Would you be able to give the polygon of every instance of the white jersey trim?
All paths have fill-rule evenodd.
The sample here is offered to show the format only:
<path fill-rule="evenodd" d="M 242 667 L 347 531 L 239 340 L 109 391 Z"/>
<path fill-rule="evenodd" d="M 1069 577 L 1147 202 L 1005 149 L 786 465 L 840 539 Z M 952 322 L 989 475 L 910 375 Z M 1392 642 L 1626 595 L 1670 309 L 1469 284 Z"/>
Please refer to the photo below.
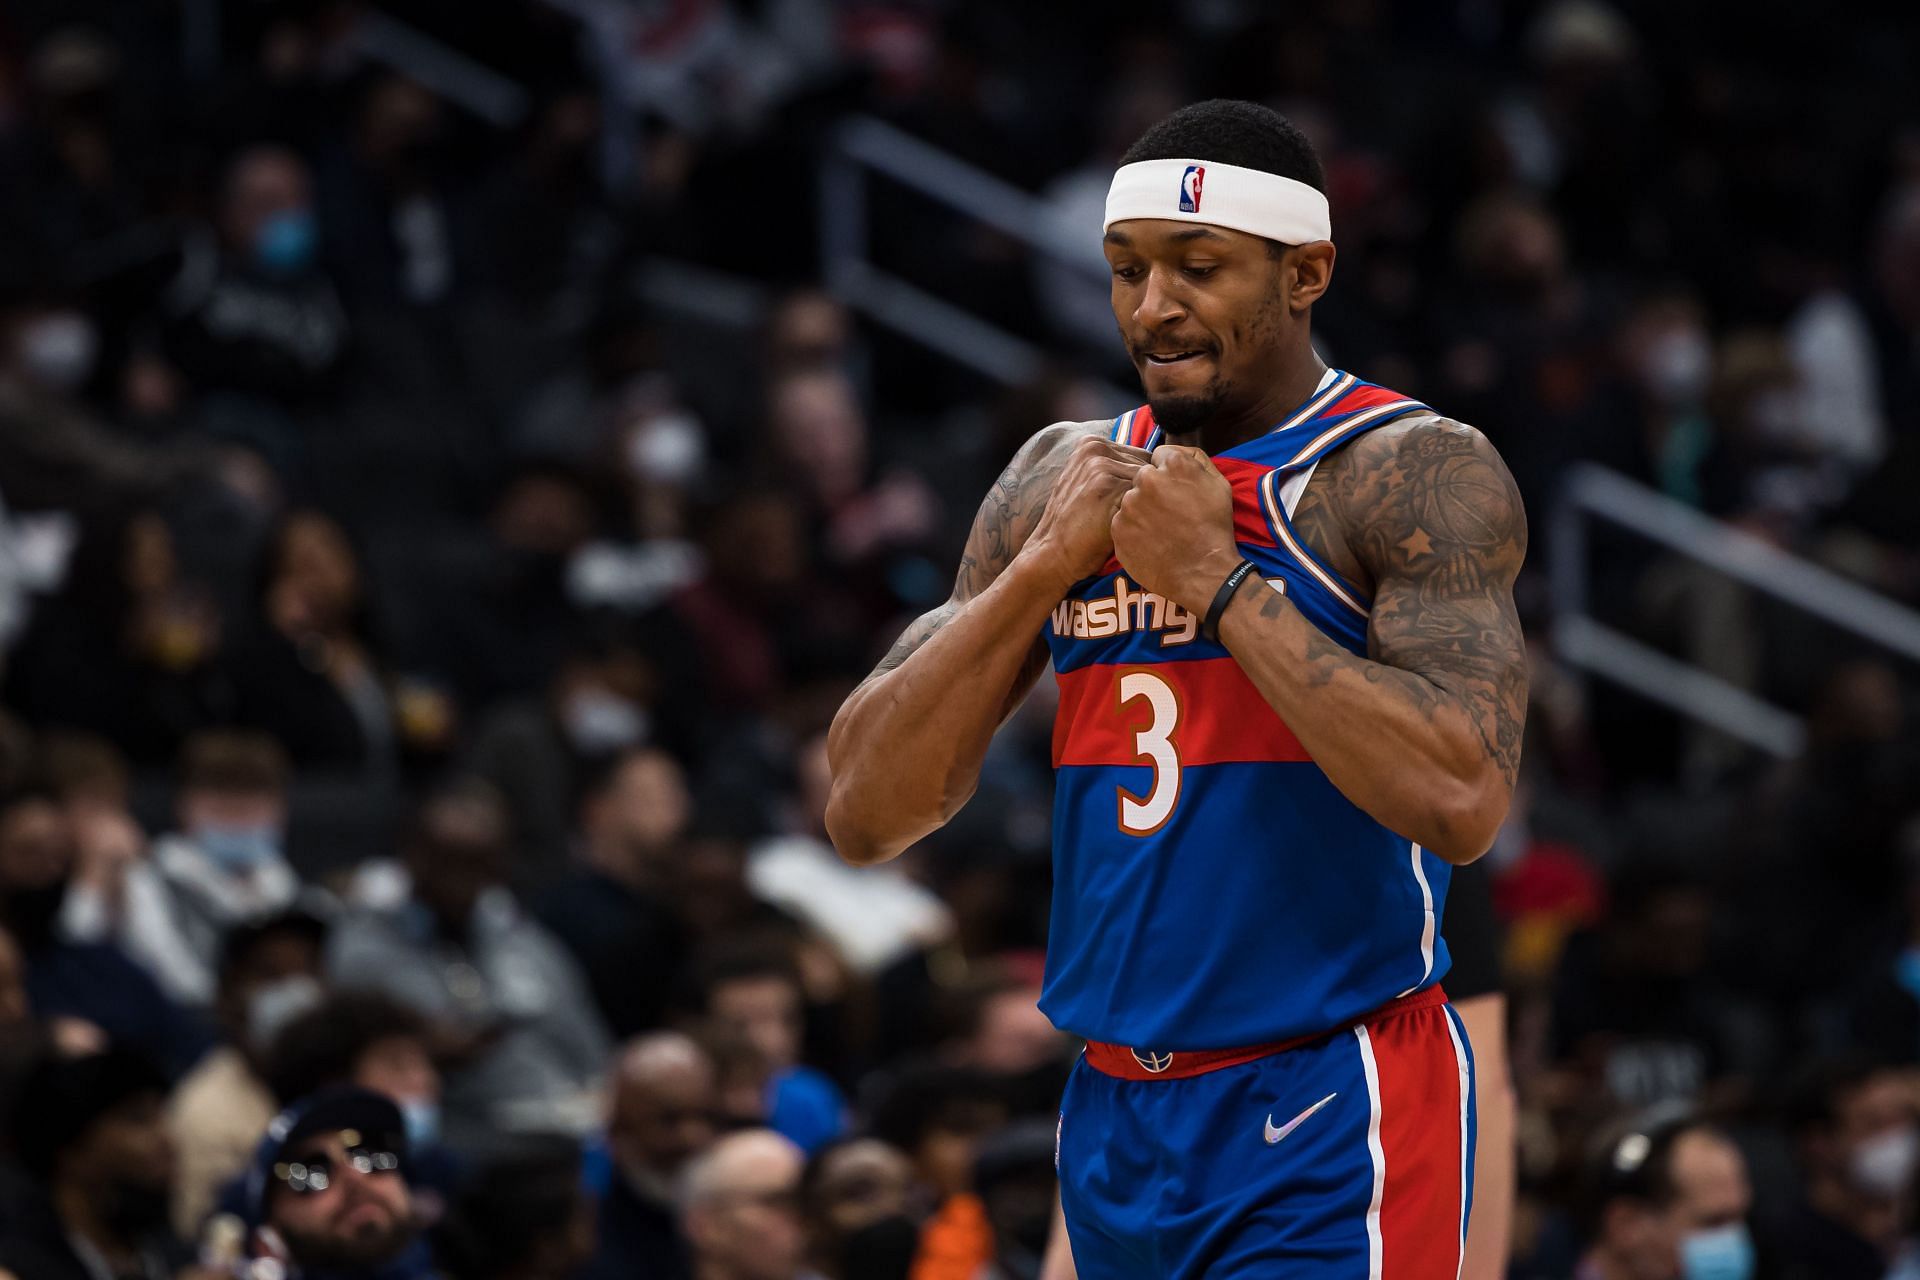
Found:
<path fill-rule="evenodd" d="M 1367 1027 L 1363 1024 L 1353 1028 L 1360 1049 L 1370 1108 L 1367 1144 L 1372 1163 L 1373 1181 L 1370 1203 L 1365 1222 L 1368 1241 L 1369 1259 L 1368 1280 L 1381 1280 L 1383 1264 L 1383 1241 L 1380 1222 L 1386 1172 L 1385 1154 L 1381 1140 L 1382 1106 L 1377 1066 Z"/>
<path fill-rule="evenodd" d="M 1456 1268 L 1456 1280 L 1460 1280 L 1463 1273 L 1466 1237 L 1469 1225 L 1470 1204 L 1468 1196 L 1469 1183 L 1470 1137 L 1469 1110 L 1473 1087 L 1472 1069 L 1466 1049 L 1464 1028 L 1455 1010 L 1450 1005 L 1443 1008 L 1458 1070 L 1460 1094 L 1461 1200 L 1460 1253 Z"/>
<path fill-rule="evenodd" d="M 1436 931 L 1436 915 L 1432 890 L 1424 871 L 1421 858 L 1422 848 L 1418 842 L 1412 842 L 1410 848 L 1411 867 L 1422 896 L 1424 915 L 1420 947 L 1423 969 L 1420 979 L 1412 986 L 1401 993 L 1403 997 L 1420 989 L 1432 974 L 1434 966 L 1434 951 Z"/>

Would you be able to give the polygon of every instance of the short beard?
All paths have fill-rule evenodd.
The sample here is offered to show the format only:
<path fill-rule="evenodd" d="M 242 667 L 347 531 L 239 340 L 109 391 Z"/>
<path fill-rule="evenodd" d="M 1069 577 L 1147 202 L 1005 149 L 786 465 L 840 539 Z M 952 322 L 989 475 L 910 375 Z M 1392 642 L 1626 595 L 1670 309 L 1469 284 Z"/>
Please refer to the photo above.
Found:
<path fill-rule="evenodd" d="M 332 1234 L 309 1234 L 277 1227 L 294 1259 L 303 1270 L 360 1269 L 377 1266 L 397 1259 L 411 1244 L 415 1234 L 412 1223 L 399 1219 L 388 1230 L 345 1238 Z"/>
<path fill-rule="evenodd" d="M 1184 436 L 1196 434 L 1218 418 L 1227 401 L 1227 389 L 1217 375 L 1198 393 L 1150 398 L 1149 402 L 1155 423 L 1169 436 Z"/>

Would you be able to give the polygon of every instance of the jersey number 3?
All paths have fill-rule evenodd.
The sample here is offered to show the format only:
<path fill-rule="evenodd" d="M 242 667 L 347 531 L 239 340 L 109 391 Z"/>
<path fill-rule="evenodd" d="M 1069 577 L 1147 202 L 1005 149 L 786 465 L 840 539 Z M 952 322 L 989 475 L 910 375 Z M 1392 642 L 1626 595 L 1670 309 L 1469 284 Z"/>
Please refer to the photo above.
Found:
<path fill-rule="evenodd" d="M 1134 752 L 1153 766 L 1152 784 L 1145 796 L 1137 796 L 1123 787 L 1118 787 L 1118 825 L 1125 834 L 1147 837 L 1161 829 L 1172 815 L 1179 798 L 1182 768 L 1173 738 L 1181 710 L 1178 697 L 1169 682 L 1153 672 L 1136 670 L 1122 674 L 1118 686 L 1119 700 L 1122 710 L 1137 700 L 1144 700 L 1151 715 L 1148 723 L 1134 731 Z"/>

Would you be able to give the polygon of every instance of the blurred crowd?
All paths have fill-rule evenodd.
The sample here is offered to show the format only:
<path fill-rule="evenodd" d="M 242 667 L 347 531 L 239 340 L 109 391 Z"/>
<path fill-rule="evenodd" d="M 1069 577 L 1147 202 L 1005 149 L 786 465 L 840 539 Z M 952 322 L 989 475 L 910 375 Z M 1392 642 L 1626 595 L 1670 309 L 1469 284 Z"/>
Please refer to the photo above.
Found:
<path fill-rule="evenodd" d="M 1623 531 L 1594 538 L 1589 607 L 1610 624 L 1806 718 L 1804 752 L 1776 761 L 1572 670 L 1553 651 L 1545 576 L 1558 478 L 1590 460 L 1911 605 L 1920 596 L 1920 192 L 1919 27 L 1897 5 L 1842 17 L 1798 5 L 1622 0 L 1013 5 L 1002 0 L 177 0 L 8 0 L 0 21 L 0 1270 L 22 1280 L 325 1277 L 1033 1280 L 1052 1213 L 1055 1103 L 1077 1047 L 1035 1010 L 1048 898 L 1049 681 L 1000 735 L 973 805 L 894 865 L 856 873 L 825 842 L 825 725 L 906 620 L 941 599 L 977 497 L 1029 432 L 1131 407 L 1096 257 L 1100 199 L 1119 151 L 1160 114 L 1204 95 L 1269 101 L 1305 127 L 1325 159 L 1342 260 L 1314 328 L 1327 359 L 1482 427 L 1508 457 L 1534 514 L 1533 564 L 1519 588 L 1535 656 L 1530 744 L 1514 813 L 1488 858 L 1520 1119 L 1513 1277 L 1668 1280 L 1754 1257 L 1762 1280 L 1920 1277 L 1920 760 L 1909 668 Z M 1001 387 L 853 314 L 821 285 L 818 163 L 849 114 L 869 113 L 1027 191 L 1090 261 L 1059 262 L 886 182 L 870 192 L 869 251 L 889 272 L 1054 354 L 1035 379 Z"/>

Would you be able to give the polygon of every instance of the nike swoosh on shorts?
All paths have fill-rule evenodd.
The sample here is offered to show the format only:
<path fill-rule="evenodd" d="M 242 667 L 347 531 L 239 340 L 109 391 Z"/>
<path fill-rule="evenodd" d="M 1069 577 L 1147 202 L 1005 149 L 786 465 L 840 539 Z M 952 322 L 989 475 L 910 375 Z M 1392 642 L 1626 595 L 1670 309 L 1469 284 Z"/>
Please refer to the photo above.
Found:
<path fill-rule="evenodd" d="M 1296 1129 L 1305 1121 L 1337 1097 L 1337 1092 L 1328 1095 L 1305 1110 L 1282 1126 L 1275 1127 L 1270 1114 L 1266 1118 L 1264 1132 L 1265 1142 L 1270 1145 L 1279 1143 Z"/>

